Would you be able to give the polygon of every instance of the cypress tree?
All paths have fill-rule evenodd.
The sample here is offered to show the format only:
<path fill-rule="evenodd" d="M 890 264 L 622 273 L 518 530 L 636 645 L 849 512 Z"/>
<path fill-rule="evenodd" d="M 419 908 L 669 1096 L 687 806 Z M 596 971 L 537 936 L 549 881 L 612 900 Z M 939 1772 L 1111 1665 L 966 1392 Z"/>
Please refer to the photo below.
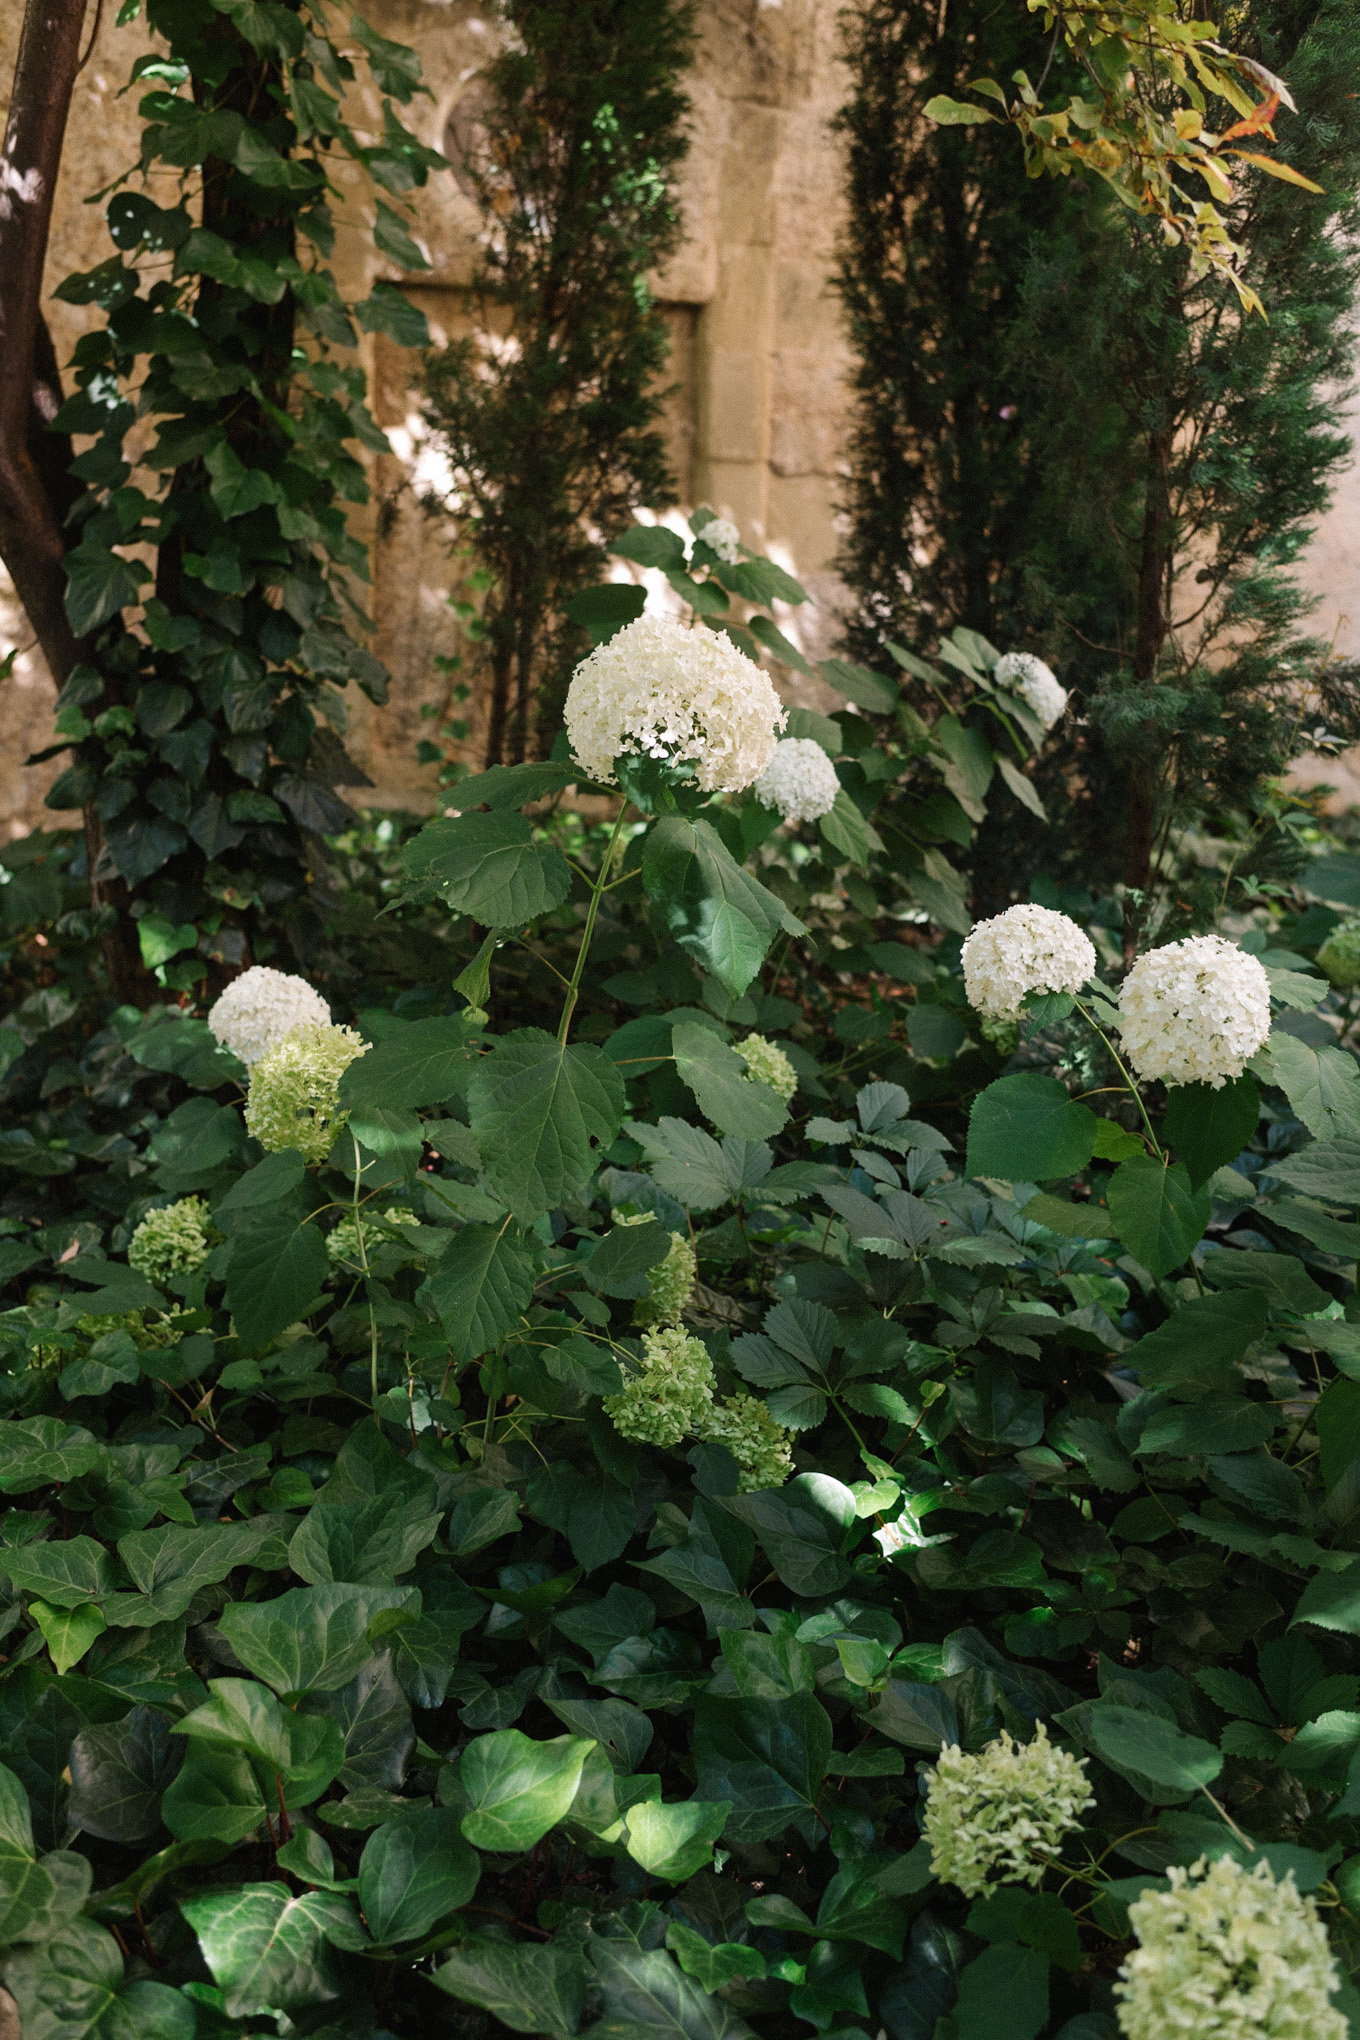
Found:
<path fill-rule="evenodd" d="M 478 144 L 464 162 L 486 222 L 485 244 L 470 293 L 475 332 L 428 358 L 426 419 L 451 461 L 458 545 L 470 548 L 487 586 L 478 633 L 490 670 L 487 764 L 519 760 L 554 740 L 572 663 L 589 649 L 590 638 L 566 613 L 572 596 L 602 577 L 607 556 L 601 540 L 626 523 L 635 504 L 663 506 L 675 499 L 659 423 L 668 346 L 665 325 L 647 287 L 647 276 L 675 245 L 680 229 L 670 180 L 687 147 L 680 75 L 692 49 L 690 0 L 501 0 L 507 45 L 484 71 Z"/>

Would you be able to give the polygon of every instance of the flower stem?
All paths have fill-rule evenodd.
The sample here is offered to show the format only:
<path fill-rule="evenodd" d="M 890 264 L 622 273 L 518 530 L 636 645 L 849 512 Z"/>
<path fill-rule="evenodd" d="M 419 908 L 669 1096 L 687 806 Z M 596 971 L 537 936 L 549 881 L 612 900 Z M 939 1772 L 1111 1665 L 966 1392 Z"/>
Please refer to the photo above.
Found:
<path fill-rule="evenodd" d="M 565 1045 L 579 992 L 580 984 L 591 945 L 600 902 L 623 827 L 629 804 L 625 799 L 617 818 L 593 885 L 580 945 L 571 978 L 567 986 L 558 1036 L 559 1043 Z"/>
<path fill-rule="evenodd" d="M 1096 1019 L 1079 998 L 1074 998 L 1074 1005 L 1100 1038 L 1121 1076 L 1125 1086 L 1135 1102 L 1154 1153 L 1165 1165 L 1167 1158 L 1154 1132 L 1136 1082 Z"/>

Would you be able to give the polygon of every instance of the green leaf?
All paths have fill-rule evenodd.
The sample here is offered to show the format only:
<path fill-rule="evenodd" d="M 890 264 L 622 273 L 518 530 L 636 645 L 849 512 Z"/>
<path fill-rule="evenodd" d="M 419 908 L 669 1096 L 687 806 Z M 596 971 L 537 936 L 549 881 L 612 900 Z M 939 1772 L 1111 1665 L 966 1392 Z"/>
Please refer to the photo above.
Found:
<path fill-rule="evenodd" d="M 609 552 L 639 565 L 663 570 L 682 567 L 685 559 L 685 545 L 679 535 L 665 526 L 635 524 L 609 543 Z"/>
<path fill-rule="evenodd" d="M 796 1816 L 808 1814 L 815 1803 L 831 1756 L 832 1724 L 820 1702 L 810 1693 L 800 1693 L 783 1700 L 724 1699 L 701 1693 L 696 1699 L 692 1742 L 698 1793 L 708 1801 L 730 1800 L 733 1810 L 723 1831 L 732 1842 L 752 1843 L 778 1835 Z"/>
<path fill-rule="evenodd" d="M 442 1017 L 404 1024 L 400 1032 L 377 1043 L 349 1066 L 340 1080 L 339 1095 L 346 1105 L 411 1109 L 441 1103 L 463 1089 L 469 1060 L 466 1031 L 460 1018 Z"/>
<path fill-rule="evenodd" d="M 972 821 L 980 823 L 986 816 L 985 795 L 990 785 L 995 765 L 994 753 L 980 729 L 962 725 L 953 715 L 945 715 L 936 725 L 933 733 L 935 741 L 946 760 L 942 773 L 946 786 Z"/>
<path fill-rule="evenodd" d="M 394 1507 L 391 1496 L 376 1496 L 362 1503 L 316 1503 L 307 1513 L 289 1543 L 288 1557 L 291 1570 L 311 1585 L 332 1582 L 391 1586 L 399 1573 L 409 1570 L 422 1550 L 432 1542 L 442 1519 L 440 1513 Z"/>
<path fill-rule="evenodd" d="M 1004 1942 L 986 1949 L 961 1971 L 954 2017 L 957 2040 L 1035 2040 L 1047 2025 L 1049 2016 L 1049 1957 L 1039 1950 Z"/>
<path fill-rule="evenodd" d="M 1260 1293 L 1240 1292 L 1196 1297 L 1181 1305 L 1166 1322 L 1138 1342 L 1130 1361 L 1146 1387 L 1226 1389 L 1238 1381 L 1236 1364 L 1265 1333 L 1268 1306 Z"/>
<path fill-rule="evenodd" d="M 861 869 L 867 870 L 871 853 L 883 850 L 882 841 L 843 787 L 838 793 L 832 809 L 819 818 L 818 831 L 831 849 Z"/>
<path fill-rule="evenodd" d="M 380 281 L 374 284 L 369 297 L 354 304 L 352 308 L 363 330 L 382 333 L 402 347 L 428 347 L 431 343 L 430 329 L 424 312 L 416 306 L 394 285 Z"/>
<path fill-rule="evenodd" d="M 83 1535 L 58 1541 L 33 1543 L 0 1553 L 0 1572 L 6 1573 L 15 1587 L 38 1596 L 55 1608 L 76 1609 L 110 1591 L 114 1583 L 106 1550 L 97 1540 Z"/>
<path fill-rule="evenodd" d="M 625 1226 L 615 1225 L 599 1244 L 583 1270 L 587 1283 L 599 1293 L 625 1298 L 646 1295 L 646 1272 L 661 1262 L 672 1248 L 671 1234 L 655 1221 L 646 1224 Z"/>
<path fill-rule="evenodd" d="M 84 544 L 65 554 L 67 585 L 65 607 L 68 622 L 77 637 L 83 637 L 139 601 L 141 583 L 148 577 L 145 569 L 102 547 Z"/>
<path fill-rule="evenodd" d="M 667 1805 L 656 1799 L 632 1807 L 627 1814 L 627 1851 L 647 1873 L 673 1883 L 683 1883 L 712 1861 L 712 1845 L 719 1837 L 733 1808 L 730 1801 L 707 1802 L 699 1800 Z"/>
<path fill-rule="evenodd" d="M 985 109 L 953 99 L 946 95 L 936 95 L 928 101 L 923 109 L 925 118 L 939 125 L 975 125 L 993 122 L 998 118 Z"/>
<path fill-rule="evenodd" d="M 1192 1192 L 1188 1173 L 1181 1163 L 1166 1167 L 1150 1155 L 1136 1155 L 1120 1165 L 1107 1185 L 1107 1204 L 1117 1237 L 1129 1252 L 1159 1281 L 1185 1262 L 1203 1233 L 1211 1215 L 1212 1201 L 1207 1191 Z"/>
<path fill-rule="evenodd" d="M 698 959 L 735 999 L 741 996 L 755 977 L 774 937 L 781 932 L 796 936 L 806 930 L 769 890 L 737 864 L 711 826 L 701 819 L 692 822 L 667 814 L 653 825 L 645 841 L 642 871 L 644 889 L 680 948 Z"/>
<path fill-rule="evenodd" d="M 481 1940 L 474 1936 L 463 1942 L 430 1979 L 448 1995 L 480 2007 L 514 2032 L 552 2035 L 554 2040 L 571 2040 L 577 2029 L 586 1998 L 585 1962 L 577 1945 L 555 1941 L 544 1945 L 509 1944 L 502 1941 Z"/>
<path fill-rule="evenodd" d="M 583 590 L 572 596 L 565 606 L 567 619 L 588 631 L 594 645 L 606 643 L 630 622 L 641 616 L 645 608 L 646 592 L 643 587 L 624 584 L 609 584 Z"/>
<path fill-rule="evenodd" d="M 380 1646 L 369 1640 L 369 1627 L 387 1611 L 409 1610 L 413 1617 L 420 1614 L 420 1596 L 413 1590 L 334 1583 L 292 1590 L 265 1603 L 232 1602 L 219 1617 L 222 1633 L 238 1659 L 286 1700 L 310 1692 L 334 1692 L 347 1684 Z"/>
<path fill-rule="evenodd" d="M 299 1152 L 292 1149 L 270 1154 L 239 1178 L 214 1205 L 214 1216 L 278 1207 L 301 1185 L 306 1173 L 306 1166 Z"/>
<path fill-rule="evenodd" d="M 678 1920 L 672 1920 L 667 1929 L 666 1945 L 676 1957 L 686 1974 L 694 1977 L 700 1988 L 711 1994 L 720 1990 L 724 1984 L 740 1978 L 763 1978 L 766 1972 L 766 1960 L 758 1950 L 746 1944 L 734 1942 L 711 1944 L 701 1935 Z"/>
<path fill-rule="evenodd" d="M 486 1181 L 520 1219 L 530 1223 L 582 1187 L 596 1162 L 594 1147 L 608 1145 L 617 1133 L 626 1101 L 622 1077 L 597 1047 L 566 1046 L 540 1030 L 530 1028 L 501 1037 L 473 1073 L 468 1094 L 470 1122 L 483 1159 Z"/>
<path fill-rule="evenodd" d="M 1132 1772 L 1185 1799 L 1218 1777 L 1223 1765 L 1222 1753 L 1204 1740 L 1184 1733 L 1173 1722 L 1147 1710 L 1100 1703 L 1084 1711 L 1084 1730 L 1099 1755 L 1125 1774 Z"/>
<path fill-rule="evenodd" d="M 265 1515 L 237 1523 L 188 1526 L 170 1524 L 158 1529 L 130 1533 L 119 1540 L 118 1551 L 124 1566 L 140 1591 L 135 1594 L 109 1594 L 104 1598 L 104 1611 L 111 1626 L 142 1628 L 181 1617 L 201 1588 L 221 1582 L 238 1565 L 249 1563 L 276 1534 L 280 1519 Z"/>
<path fill-rule="evenodd" d="M 851 1578 L 851 1568 L 840 1554 L 845 1535 L 855 1523 L 854 1495 L 828 1474 L 801 1474 L 781 1488 L 724 1498 L 723 1507 L 753 1530 L 781 1580 L 793 1593 L 810 1598 L 838 1591 Z"/>
<path fill-rule="evenodd" d="M 1023 1216 L 1028 1222 L 1042 1225 L 1066 1237 L 1098 1239 L 1110 1239 L 1114 1237 L 1113 1223 L 1107 1210 L 1102 1206 L 1071 1203 L 1062 1198 L 1040 1192 L 1031 1197 L 1023 1208 Z"/>
<path fill-rule="evenodd" d="M 224 1303 L 233 1320 L 237 1336 L 246 1351 L 259 1350 L 313 1308 L 330 1271 L 324 1237 L 317 1226 L 290 1214 L 281 1226 L 277 1216 L 266 1214 L 233 1238 L 227 1272 Z"/>
<path fill-rule="evenodd" d="M 468 1361 L 496 1346 L 529 1306 L 534 1290 L 534 1266 L 518 1241 L 499 1227 L 466 1225 L 457 1233 L 418 1294 L 436 1311 L 459 1355 Z"/>
<path fill-rule="evenodd" d="M 380 252 L 386 255 L 404 272 L 415 273 L 431 268 L 429 261 L 411 237 L 399 215 L 380 199 L 376 204 L 373 231 L 374 242 Z"/>
<path fill-rule="evenodd" d="M 170 1832 L 185 1843 L 211 1841 L 234 1845 L 252 1834 L 278 1807 L 272 1790 L 268 1799 L 248 1755 L 242 1750 L 197 1743 L 191 1745 L 179 1772 L 165 1792 L 161 1804 L 161 1818 Z"/>
<path fill-rule="evenodd" d="M 18 2008 L 17 2024 L 28 2040 L 193 2040 L 196 2021 L 194 2004 L 178 1990 L 149 1980 L 124 1984 L 124 1961 L 113 1936 L 90 1920 L 73 1920 L 40 1945 L 23 1949 L 8 1958 L 5 1980 Z"/>
<path fill-rule="evenodd" d="M 169 1725 L 161 1713 L 139 1704 L 120 1722 L 95 1724 L 82 1729 L 73 1742 L 68 1762 L 73 1781 L 67 1817 L 87 1834 L 125 1845 L 147 1839 L 159 1830 L 161 1796 L 179 1769 L 183 1748 L 171 1741 Z"/>
<path fill-rule="evenodd" d="M 385 1945 L 424 1938 L 442 1920 L 466 1904 L 474 1894 L 482 1871 L 478 1856 L 461 1837 L 457 1811 L 441 1808 L 405 1816 L 380 1825 L 365 1845 L 358 1871 L 359 1902 L 373 1940 Z"/>
<path fill-rule="evenodd" d="M 447 1541 L 453 1557 L 467 1556 L 520 1529 L 517 1500 L 513 1489 L 478 1488 L 462 1495 L 450 1514 L 447 1529 Z"/>
<path fill-rule="evenodd" d="M 52 1607 L 39 1600 L 30 1602 L 29 1612 L 41 1630 L 58 1674 L 64 1674 L 76 1665 L 107 1626 L 102 1612 L 95 1606 L 81 1606 L 73 1609 Z"/>
<path fill-rule="evenodd" d="M 693 1093 L 703 1113 L 724 1133 L 754 1142 L 778 1131 L 788 1120 L 788 1106 L 771 1088 L 752 1079 L 741 1056 L 707 1028 L 689 1023 L 674 1026 L 672 1037 L 677 1074 Z"/>
<path fill-rule="evenodd" d="M 969 1124 L 967 1154 L 967 1175 L 995 1177 L 1011 1181 L 1039 1181 L 1070 1175 L 1084 1167 L 1093 1154 L 1098 1120 L 1088 1107 L 1071 1100 L 1062 1085 L 1052 1078 L 1029 1073 L 1000 1078 L 982 1091 L 973 1104 Z"/>
<path fill-rule="evenodd" d="M 295 1898 L 283 1883 L 244 1885 L 183 1900 L 180 1908 L 196 1935 L 206 1964 L 224 1996 L 224 2009 L 230 2018 L 245 2018 L 277 2010 L 287 2012 L 337 1999 L 343 1991 L 342 1977 L 332 1954 L 332 1945 L 353 1950 L 363 1947 L 367 1939 L 347 1897 L 313 1890 Z"/>
<path fill-rule="evenodd" d="M 522 926 L 561 904 L 570 889 L 571 872 L 558 849 L 533 842 L 529 822 L 516 812 L 473 813 L 430 821 L 402 851 L 402 866 L 417 888 L 416 897 L 441 896 L 452 913 L 467 914 L 484 927 Z"/>
<path fill-rule="evenodd" d="M 1352 1207 L 1360 1204 L 1360 1140 L 1339 1138 L 1314 1142 L 1300 1152 L 1281 1160 L 1272 1159 L 1270 1173 L 1297 1190 L 1328 1203 Z"/>
<path fill-rule="evenodd" d="M 809 677 L 814 677 L 814 671 L 804 656 L 769 618 L 756 613 L 747 619 L 747 627 L 760 644 L 784 664 Z"/>
<path fill-rule="evenodd" d="M 289 1803 L 301 1806 L 313 1802 L 338 1773 L 345 1759 L 344 1740 L 334 1720 L 285 1710 L 273 1692 L 257 1681 L 229 1678 L 209 1682 L 207 1700 L 174 1724 L 173 1733 L 230 1749 L 238 1749 L 282 1780 Z"/>
<path fill-rule="evenodd" d="M 1315 1050 L 1294 1036 L 1277 1031 L 1271 1035 L 1268 1047 L 1276 1081 L 1284 1090 L 1295 1113 L 1319 1140 L 1360 1137 L 1360 1072 L 1353 1057 L 1333 1046 Z"/>
<path fill-rule="evenodd" d="M 1245 1073 L 1235 1081 L 1216 1090 L 1205 1084 L 1190 1084 L 1168 1087 L 1165 1129 L 1168 1138 L 1188 1172 L 1191 1189 L 1198 1190 L 1219 1167 L 1232 1162 L 1253 1137 L 1260 1112 L 1259 1092 L 1251 1075 Z"/>
<path fill-rule="evenodd" d="M 1278 1426 L 1279 1416 L 1273 1404 L 1252 1402 L 1240 1395 L 1209 1395 L 1192 1404 L 1170 1404 L 1153 1411 L 1134 1450 L 1140 1455 L 1159 1453 L 1209 1456 L 1247 1452 L 1267 1442 Z"/>
<path fill-rule="evenodd" d="M 1273 1308 L 1304 1314 L 1326 1310 L 1331 1300 L 1330 1295 L 1311 1279 L 1300 1260 L 1288 1254 L 1247 1250 L 1227 1251 L 1205 1255 L 1204 1274 L 1216 1289 L 1257 1290 L 1264 1294 Z"/>
<path fill-rule="evenodd" d="M 660 1948 L 645 1953 L 634 1940 L 597 1938 L 592 1947 L 592 1962 L 604 1996 L 604 2016 L 597 2029 L 600 2040 L 676 2040 L 752 2040 L 752 2030 L 727 2001 L 709 1996 Z"/>
<path fill-rule="evenodd" d="M 1360 1635 L 1360 1559 L 1347 1565 L 1341 1572 L 1321 1572 L 1307 1585 L 1291 1620 L 1291 1628 L 1303 1624 L 1352 1635 Z M 1338 1384 L 1349 1388 L 1354 1384 Z"/>
<path fill-rule="evenodd" d="M 461 1821 L 463 1836 L 476 1847 L 503 1852 L 521 1852 L 531 1848 L 566 1814 L 575 1795 L 584 1763 L 594 1742 L 568 1735 L 539 1743 L 512 1729 L 474 1739 L 463 1752 L 458 1773 L 470 1808 Z"/>
<path fill-rule="evenodd" d="M 582 768 L 574 763 L 543 761 L 511 766 L 497 765 L 457 782 L 456 797 L 464 813 L 483 804 L 493 810 L 521 807 L 578 782 L 583 776 Z"/>
<path fill-rule="evenodd" d="M 835 658 L 820 661 L 820 674 L 838 694 L 873 714 L 890 715 L 896 709 L 900 697 L 898 688 L 892 680 L 861 665 Z"/>

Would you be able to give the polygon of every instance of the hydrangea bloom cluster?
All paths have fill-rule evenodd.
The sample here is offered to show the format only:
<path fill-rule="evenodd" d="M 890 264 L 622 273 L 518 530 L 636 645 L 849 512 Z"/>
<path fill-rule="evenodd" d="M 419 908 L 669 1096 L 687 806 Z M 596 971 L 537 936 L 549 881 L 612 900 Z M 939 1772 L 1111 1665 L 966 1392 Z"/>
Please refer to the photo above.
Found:
<path fill-rule="evenodd" d="M 976 925 L 964 943 L 961 955 L 968 998 L 974 1009 L 991 1020 L 1015 1020 L 1021 1012 L 1024 997 L 1031 991 L 1077 993 L 1095 971 L 1097 959 L 1093 944 L 1076 923 L 1062 913 L 1034 904 L 1021 904 Z"/>
<path fill-rule="evenodd" d="M 1047 664 L 1036 656 L 1028 653 L 1007 653 L 998 662 L 993 676 L 997 683 L 1011 689 L 1022 698 L 1048 730 L 1064 715 L 1069 697 Z"/>
<path fill-rule="evenodd" d="M 358 1225 L 352 1216 L 340 1220 L 326 1238 L 327 1254 L 333 1265 L 354 1269 L 362 1266 Z M 417 1216 L 408 1209 L 392 1206 L 383 1211 L 382 1218 L 391 1224 L 413 1227 L 420 1225 Z M 374 1236 L 370 1229 L 365 1228 L 365 1253 L 369 1253 L 382 1235 Z"/>
<path fill-rule="evenodd" d="M 769 1087 L 786 1103 L 792 1099 L 798 1087 L 798 1079 L 795 1069 L 783 1050 L 760 1034 L 749 1034 L 737 1046 L 737 1052 L 746 1063 L 748 1078 Z"/>
<path fill-rule="evenodd" d="M 713 1402 L 713 1369 L 707 1352 L 701 1342 L 678 1327 L 665 1327 L 643 1334 L 644 1366 L 638 1374 L 627 1377 L 622 1393 L 604 1398 L 603 1407 L 621 1436 L 634 1440 L 668 1448 L 696 1429 Z"/>
<path fill-rule="evenodd" d="M 669 617 L 644 614 L 597 648 L 576 669 L 568 693 L 564 717 L 573 756 L 596 780 L 612 782 L 615 757 L 630 754 L 693 764 L 700 790 L 738 792 L 752 784 L 767 766 L 787 717 L 769 677 L 725 638 L 701 628 L 687 629 Z"/>
<path fill-rule="evenodd" d="M 304 979 L 263 966 L 252 967 L 231 982 L 210 1009 L 206 1020 L 217 1041 L 250 1068 L 298 1026 L 329 1026 L 332 1015 L 327 1004 Z"/>
<path fill-rule="evenodd" d="M 1247 1062 L 1268 1040 L 1271 1025 L 1269 980 L 1260 961 L 1221 936 L 1193 936 L 1139 956 L 1125 979 L 1119 997 L 1121 1038 L 1136 1072 L 1146 1080 L 1160 1079 L 1171 1085 L 1202 1082 L 1216 1089 L 1241 1076 Z"/>
<path fill-rule="evenodd" d="M 648 1295 L 638 1305 L 634 1315 L 639 1321 L 671 1326 L 678 1324 L 693 1294 L 697 1272 L 697 1256 L 689 1240 L 679 1233 L 671 1232 L 671 1247 L 665 1258 L 647 1272 Z"/>
<path fill-rule="evenodd" d="M 246 1127 L 268 1152 L 296 1149 L 309 1164 L 324 1160 L 347 1116 L 339 1105 L 338 1083 L 346 1068 L 369 1047 L 355 1031 L 341 1026 L 314 1025 L 295 1028 L 253 1067 L 245 1115 Z"/>
<path fill-rule="evenodd" d="M 1200 2034 L 1215 2040 L 1345 2040 L 1349 2021 L 1328 2002 L 1340 1978 L 1313 1900 L 1297 1893 L 1291 1872 L 1278 1883 L 1264 1861 L 1250 1871 L 1227 1855 L 1207 1866 L 1203 1857 L 1190 1869 L 1171 1867 L 1169 1891 L 1148 1890 L 1129 1907 L 1129 1921 L 1139 1944 L 1120 1971 L 1118 2021 L 1126 2040 L 1166 2040 L 1166 2036 Z"/>
<path fill-rule="evenodd" d="M 935 1876 L 955 1884 L 967 1897 L 987 1896 L 1000 1883 L 1026 1883 L 1036 1887 L 1066 1835 L 1080 1825 L 1081 1812 L 1095 1803 L 1087 1788 L 1085 1761 L 1051 1745 L 1042 1722 L 1029 1745 L 1016 1744 L 1006 1731 L 976 1754 L 965 1754 L 956 1744 L 943 1749 L 932 1777 L 922 1828 L 932 1850 L 931 1867 Z"/>
<path fill-rule="evenodd" d="M 1332 984 L 1341 989 L 1350 989 L 1360 982 L 1360 918 L 1353 917 L 1338 925 L 1317 952 L 1317 963 Z"/>
<path fill-rule="evenodd" d="M 755 786 L 756 795 L 767 807 L 777 809 L 790 823 L 814 822 L 832 810 L 841 786 L 833 763 L 819 743 L 807 738 L 789 738 L 781 740 Z"/>
<path fill-rule="evenodd" d="M 695 1432 L 704 1442 L 721 1443 L 733 1454 L 739 1469 L 738 1492 L 745 1493 L 782 1486 L 793 1471 L 791 1433 L 772 1417 L 764 1400 L 739 1392 L 704 1411 Z"/>
<path fill-rule="evenodd" d="M 202 1198 L 190 1197 L 147 1213 L 133 1233 L 127 1251 L 128 1264 L 150 1281 L 161 1286 L 171 1275 L 195 1271 L 207 1259 L 215 1238 L 219 1237 L 209 1218 L 207 1204 Z"/>
<path fill-rule="evenodd" d="M 736 565 L 740 558 L 740 535 L 737 526 L 728 519 L 713 517 L 694 535 L 700 540 L 726 564 Z"/>

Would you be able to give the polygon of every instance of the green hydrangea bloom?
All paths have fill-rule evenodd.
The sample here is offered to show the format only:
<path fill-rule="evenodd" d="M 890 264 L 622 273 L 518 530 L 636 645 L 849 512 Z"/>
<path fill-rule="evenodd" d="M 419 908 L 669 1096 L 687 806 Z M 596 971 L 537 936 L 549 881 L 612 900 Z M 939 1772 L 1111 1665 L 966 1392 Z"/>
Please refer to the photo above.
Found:
<path fill-rule="evenodd" d="M 739 1392 L 702 1413 L 695 1430 L 702 1441 L 723 1444 L 736 1460 L 739 1469 L 738 1492 L 745 1493 L 782 1486 L 793 1471 L 791 1433 L 772 1417 L 764 1400 Z"/>
<path fill-rule="evenodd" d="M 333 1265 L 354 1270 L 362 1269 L 358 1224 L 352 1216 L 340 1220 L 326 1238 L 327 1254 Z M 393 1206 L 383 1210 L 382 1218 L 390 1224 L 418 1228 L 419 1220 L 411 1210 Z M 382 1234 L 373 1232 L 371 1225 L 365 1227 L 364 1252 L 371 1256 L 372 1250 L 382 1240 Z"/>
<path fill-rule="evenodd" d="M 936 1877 L 956 1885 L 968 1898 L 987 1897 L 1000 1884 L 1020 1883 L 1037 1887 L 1068 1834 L 1080 1825 L 1082 1813 L 1096 1802 L 1089 1793 L 1085 1761 L 1049 1743 L 1045 1725 L 1041 1721 L 1030 1744 L 1016 1744 L 1005 1731 L 977 1753 L 964 1753 L 957 1744 L 943 1748 L 932 1775 L 923 1823 L 924 1836 L 931 1846 L 931 1870 Z"/>
<path fill-rule="evenodd" d="M 245 1114 L 247 1129 L 269 1153 L 295 1149 L 309 1163 L 323 1162 L 348 1116 L 338 1102 L 338 1083 L 349 1064 L 367 1051 L 368 1044 L 353 1030 L 340 1026 L 313 1025 L 297 1028 L 253 1065 Z"/>
<path fill-rule="evenodd" d="M 1335 928 L 1317 953 L 1317 962 L 1333 986 L 1341 989 L 1350 989 L 1360 982 L 1360 918 L 1352 917 Z"/>
<path fill-rule="evenodd" d="M 661 1446 L 676 1446 L 688 1433 L 694 1433 L 713 1401 L 713 1369 L 703 1344 L 677 1327 L 665 1327 L 644 1333 L 642 1371 L 627 1378 L 622 1393 L 604 1398 L 604 1408 L 621 1437 Z"/>
<path fill-rule="evenodd" d="M 783 1050 L 763 1036 L 752 1033 L 737 1045 L 737 1052 L 745 1061 L 749 1078 L 768 1086 L 786 1103 L 792 1100 L 798 1085 L 798 1078 L 791 1062 Z"/>
<path fill-rule="evenodd" d="M 136 1227 L 127 1250 L 128 1264 L 149 1281 L 162 1286 L 171 1275 L 195 1271 L 206 1260 L 218 1235 L 208 1216 L 206 1200 L 193 1196 L 147 1213 Z"/>

